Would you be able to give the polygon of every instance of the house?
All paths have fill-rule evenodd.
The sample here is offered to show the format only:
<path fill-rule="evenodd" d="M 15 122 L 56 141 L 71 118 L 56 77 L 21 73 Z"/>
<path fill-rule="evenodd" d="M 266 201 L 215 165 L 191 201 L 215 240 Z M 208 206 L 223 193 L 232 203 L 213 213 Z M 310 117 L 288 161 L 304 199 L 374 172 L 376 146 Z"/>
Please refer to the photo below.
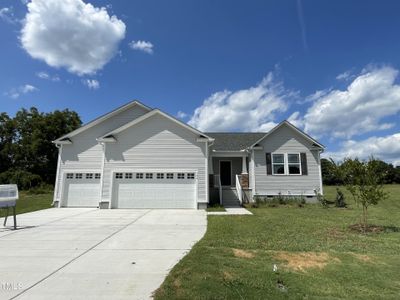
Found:
<path fill-rule="evenodd" d="M 211 133 L 202 132 L 157 109 L 153 109 L 137 101 L 133 101 L 108 113 L 52 142 L 59 148 L 54 200 L 54 206 L 59 207 L 141 208 L 205 208 L 210 201 L 220 201 L 225 205 L 251 201 L 255 195 L 267 196 L 282 195 L 304 196 L 312 200 L 316 191 L 322 191 L 320 156 L 324 146 L 285 120 L 267 133 Z"/>

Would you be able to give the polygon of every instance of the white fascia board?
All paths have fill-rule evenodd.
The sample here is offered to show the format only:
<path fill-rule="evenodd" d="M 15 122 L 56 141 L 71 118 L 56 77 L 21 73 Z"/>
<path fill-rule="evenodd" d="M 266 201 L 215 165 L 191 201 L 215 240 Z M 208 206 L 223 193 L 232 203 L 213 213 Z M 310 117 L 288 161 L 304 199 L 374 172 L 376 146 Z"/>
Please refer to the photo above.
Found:
<path fill-rule="evenodd" d="M 149 107 L 136 100 L 134 100 L 114 110 L 95 119 L 75 130 L 55 140 L 56 141 L 53 142 L 58 144 L 61 139 L 72 137 L 86 130 L 95 126 L 112 117 L 117 114 L 130 108 L 134 106 L 139 106 L 149 111 L 153 110 Z"/>

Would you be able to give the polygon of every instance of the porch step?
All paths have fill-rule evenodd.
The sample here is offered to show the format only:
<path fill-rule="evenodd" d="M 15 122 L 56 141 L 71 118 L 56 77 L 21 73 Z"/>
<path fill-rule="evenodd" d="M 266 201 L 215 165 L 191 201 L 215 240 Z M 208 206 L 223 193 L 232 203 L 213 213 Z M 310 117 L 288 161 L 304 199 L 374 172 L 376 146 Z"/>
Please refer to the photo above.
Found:
<path fill-rule="evenodd" d="M 224 207 L 240 207 L 240 203 L 237 196 L 236 188 L 230 187 L 225 187 L 222 189 L 223 203 Z"/>

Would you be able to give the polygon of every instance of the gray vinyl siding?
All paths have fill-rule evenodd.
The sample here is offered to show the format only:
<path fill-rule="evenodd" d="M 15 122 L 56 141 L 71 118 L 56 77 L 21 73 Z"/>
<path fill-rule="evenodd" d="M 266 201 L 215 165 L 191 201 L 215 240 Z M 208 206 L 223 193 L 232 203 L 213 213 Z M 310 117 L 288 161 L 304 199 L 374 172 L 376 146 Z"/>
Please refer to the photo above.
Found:
<path fill-rule="evenodd" d="M 286 196 L 289 192 L 293 195 L 314 195 L 314 190 L 320 188 L 319 158 L 319 154 L 317 150 L 310 150 L 312 147 L 311 142 L 295 131 L 287 126 L 283 126 L 264 139 L 260 144 L 263 148 L 262 150 L 254 150 L 254 160 L 255 190 L 255 194 L 262 195 L 276 195 L 280 193 Z M 308 175 L 267 175 L 266 166 L 266 153 L 272 153 L 276 152 L 285 153 L 306 153 L 308 168 Z"/>
<path fill-rule="evenodd" d="M 58 184 L 57 199 L 60 199 L 61 185 L 63 181 L 63 172 L 70 171 L 86 170 L 100 173 L 102 164 L 103 154 L 102 146 L 98 143 L 96 139 L 113 130 L 143 115 L 149 111 L 137 105 L 135 105 L 106 120 L 101 123 L 82 132 L 71 138 L 73 144 L 67 145 L 63 145 L 63 149 L 61 157 L 60 168 L 60 175 L 58 179 Z"/>
<path fill-rule="evenodd" d="M 196 141 L 199 136 L 172 121 L 160 115 L 155 115 L 123 131 L 116 136 L 118 142 L 114 143 L 107 143 L 106 148 L 106 159 L 104 169 L 104 178 L 102 196 L 102 201 L 107 201 L 111 200 L 112 186 L 112 175 L 114 171 L 118 171 L 153 170 L 181 170 L 188 169 L 197 171 L 198 185 L 198 202 L 207 202 L 206 191 L 206 153 L 205 151 L 206 143 Z"/>

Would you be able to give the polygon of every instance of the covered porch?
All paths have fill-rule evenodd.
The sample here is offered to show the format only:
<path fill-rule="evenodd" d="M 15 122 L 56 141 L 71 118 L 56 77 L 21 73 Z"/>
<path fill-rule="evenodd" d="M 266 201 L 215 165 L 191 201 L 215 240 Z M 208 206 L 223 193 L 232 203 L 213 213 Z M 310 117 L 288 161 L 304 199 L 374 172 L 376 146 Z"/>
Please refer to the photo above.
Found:
<path fill-rule="evenodd" d="M 210 194 L 210 203 L 218 203 L 225 206 L 239 206 L 244 203 L 248 203 L 251 196 L 251 191 L 249 188 L 249 177 L 248 170 L 249 164 L 247 151 L 211 151 L 209 159 L 209 172 Z"/>

